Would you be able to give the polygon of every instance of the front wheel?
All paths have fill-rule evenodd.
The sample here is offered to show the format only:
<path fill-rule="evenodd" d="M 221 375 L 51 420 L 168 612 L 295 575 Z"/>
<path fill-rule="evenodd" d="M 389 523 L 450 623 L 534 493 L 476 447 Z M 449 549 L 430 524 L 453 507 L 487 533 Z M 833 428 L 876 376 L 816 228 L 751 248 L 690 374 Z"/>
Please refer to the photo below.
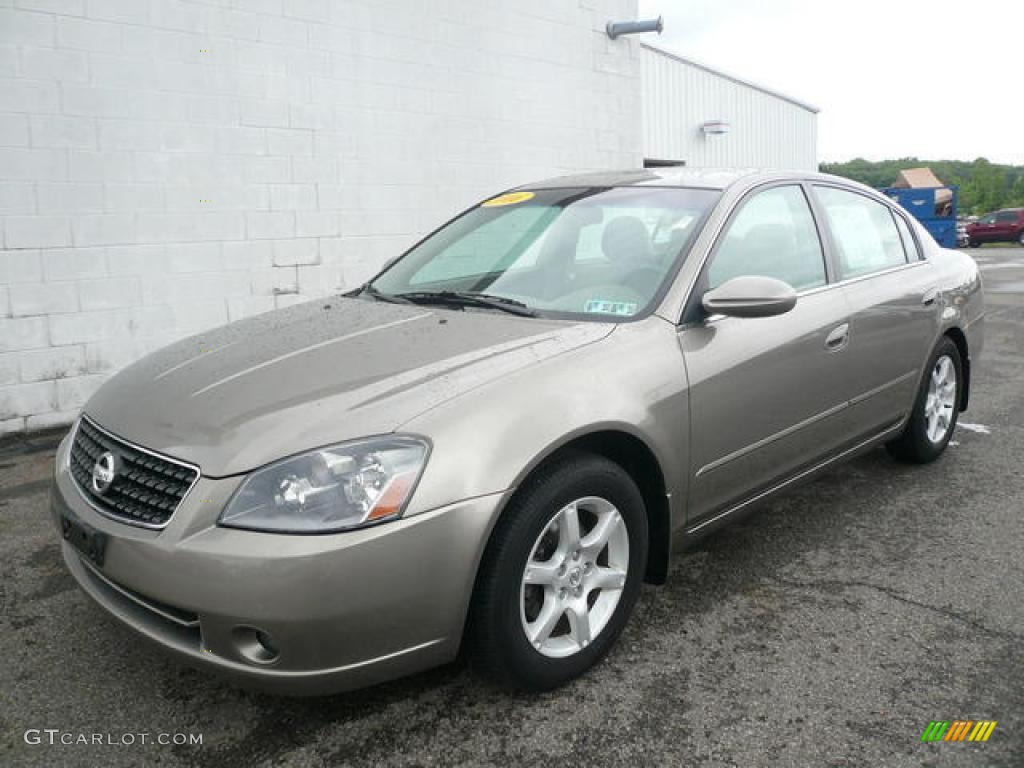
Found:
<path fill-rule="evenodd" d="M 485 554 L 474 595 L 470 627 L 475 665 L 488 677 L 505 687 L 538 691 L 552 689 L 582 674 L 606 654 L 627 622 L 639 594 L 647 556 L 647 525 L 643 498 L 629 475 L 618 464 L 594 455 L 574 455 L 543 469 L 523 486 L 499 521 Z"/>
<path fill-rule="evenodd" d="M 900 460 L 915 463 L 928 463 L 938 458 L 945 449 L 951 437 L 957 421 L 963 383 L 962 361 L 957 347 L 949 337 L 943 337 L 933 352 L 910 417 L 903 433 L 886 446 L 892 456 Z"/>

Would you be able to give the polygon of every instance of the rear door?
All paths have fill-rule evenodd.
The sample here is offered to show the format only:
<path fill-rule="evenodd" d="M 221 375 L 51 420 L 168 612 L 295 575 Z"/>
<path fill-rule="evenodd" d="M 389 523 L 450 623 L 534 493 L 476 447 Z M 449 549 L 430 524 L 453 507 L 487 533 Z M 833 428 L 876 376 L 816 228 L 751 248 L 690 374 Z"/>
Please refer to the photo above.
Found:
<path fill-rule="evenodd" d="M 849 314 L 842 296 L 829 289 L 823 244 L 804 189 L 798 182 L 757 189 L 737 206 L 697 280 L 679 335 L 690 385 L 691 473 L 688 525 L 708 519 L 836 448 L 847 438 L 844 424 L 844 377 Z M 780 316 L 752 319 L 703 315 L 699 297 L 734 276 L 758 275 L 780 279 L 796 288 L 800 296 L 794 309 Z"/>
<path fill-rule="evenodd" d="M 1011 210 L 1000 211 L 995 214 L 994 239 L 1000 241 L 1011 241 L 1016 240 L 1018 225 L 1018 212 Z"/>
<path fill-rule="evenodd" d="M 861 192 L 837 186 L 814 184 L 814 194 L 831 238 L 838 284 L 851 313 L 850 342 L 845 362 L 844 391 L 849 398 L 851 426 L 860 437 L 897 424 L 913 404 L 922 368 L 937 331 L 939 306 L 935 270 L 929 261 L 922 259 L 918 242 L 905 216 L 888 205 Z"/>

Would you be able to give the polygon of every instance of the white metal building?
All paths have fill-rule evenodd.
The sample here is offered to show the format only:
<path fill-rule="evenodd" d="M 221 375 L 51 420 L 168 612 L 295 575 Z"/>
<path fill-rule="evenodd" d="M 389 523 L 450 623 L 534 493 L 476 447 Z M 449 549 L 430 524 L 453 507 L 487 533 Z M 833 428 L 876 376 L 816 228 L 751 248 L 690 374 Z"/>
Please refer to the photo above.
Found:
<path fill-rule="evenodd" d="M 644 154 L 649 161 L 684 162 L 687 166 L 758 167 L 816 171 L 818 165 L 816 144 L 817 108 L 766 88 L 723 73 L 671 52 L 644 43 L 640 51 Z"/>
<path fill-rule="evenodd" d="M 19 0 L 0 9 L 0 433 L 68 423 L 94 389 L 113 371 L 155 348 L 209 327 L 356 285 L 425 231 L 494 190 L 560 173 L 639 166 L 646 157 L 695 165 L 814 166 L 814 115 L 801 104 L 640 44 L 637 38 L 608 39 L 605 22 L 636 18 L 636 0 L 523 0 L 514 4 L 451 0 L 441 4 L 394 0 L 105 0 Z M 713 119 L 730 123 L 728 134 L 706 136 L 700 126 Z"/>

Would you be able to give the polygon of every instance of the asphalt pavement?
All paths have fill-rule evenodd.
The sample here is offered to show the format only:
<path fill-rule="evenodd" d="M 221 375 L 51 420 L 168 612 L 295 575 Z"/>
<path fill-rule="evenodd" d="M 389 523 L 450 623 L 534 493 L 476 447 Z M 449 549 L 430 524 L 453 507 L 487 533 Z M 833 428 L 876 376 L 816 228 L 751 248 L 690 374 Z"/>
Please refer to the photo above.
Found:
<path fill-rule="evenodd" d="M 1024 759 L 1024 249 L 988 247 L 972 251 L 984 269 L 989 305 L 986 350 L 976 367 L 971 404 L 945 457 L 928 467 L 900 466 L 881 449 L 835 470 L 674 557 L 668 586 L 646 588 L 630 625 L 611 656 L 582 680 L 540 696 L 510 695 L 487 686 L 463 662 L 376 688 L 323 699 L 293 700 L 248 692 L 167 659 L 93 606 L 65 572 L 45 506 L 56 434 L 6 439 L 0 450 L 0 765 L 207 766 L 537 766 L 974 766 L 1020 768 Z M 987 743 L 921 743 L 921 734 L 932 720 L 996 720 L 997 725 Z M 161 744 L 156 741 L 197 737 L 202 744 Z"/>

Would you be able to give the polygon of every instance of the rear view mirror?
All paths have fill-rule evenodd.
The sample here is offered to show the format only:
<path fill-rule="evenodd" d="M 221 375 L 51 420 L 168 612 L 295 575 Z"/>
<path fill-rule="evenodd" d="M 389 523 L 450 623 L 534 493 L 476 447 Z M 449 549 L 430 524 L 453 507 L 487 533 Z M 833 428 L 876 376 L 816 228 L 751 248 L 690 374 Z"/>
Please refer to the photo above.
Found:
<path fill-rule="evenodd" d="M 761 276 L 740 276 L 731 279 L 714 289 L 705 293 L 702 298 L 702 304 L 705 310 L 710 313 L 745 318 L 769 317 L 786 313 L 796 305 L 797 294 L 794 288 L 785 282 L 772 278 Z"/>

